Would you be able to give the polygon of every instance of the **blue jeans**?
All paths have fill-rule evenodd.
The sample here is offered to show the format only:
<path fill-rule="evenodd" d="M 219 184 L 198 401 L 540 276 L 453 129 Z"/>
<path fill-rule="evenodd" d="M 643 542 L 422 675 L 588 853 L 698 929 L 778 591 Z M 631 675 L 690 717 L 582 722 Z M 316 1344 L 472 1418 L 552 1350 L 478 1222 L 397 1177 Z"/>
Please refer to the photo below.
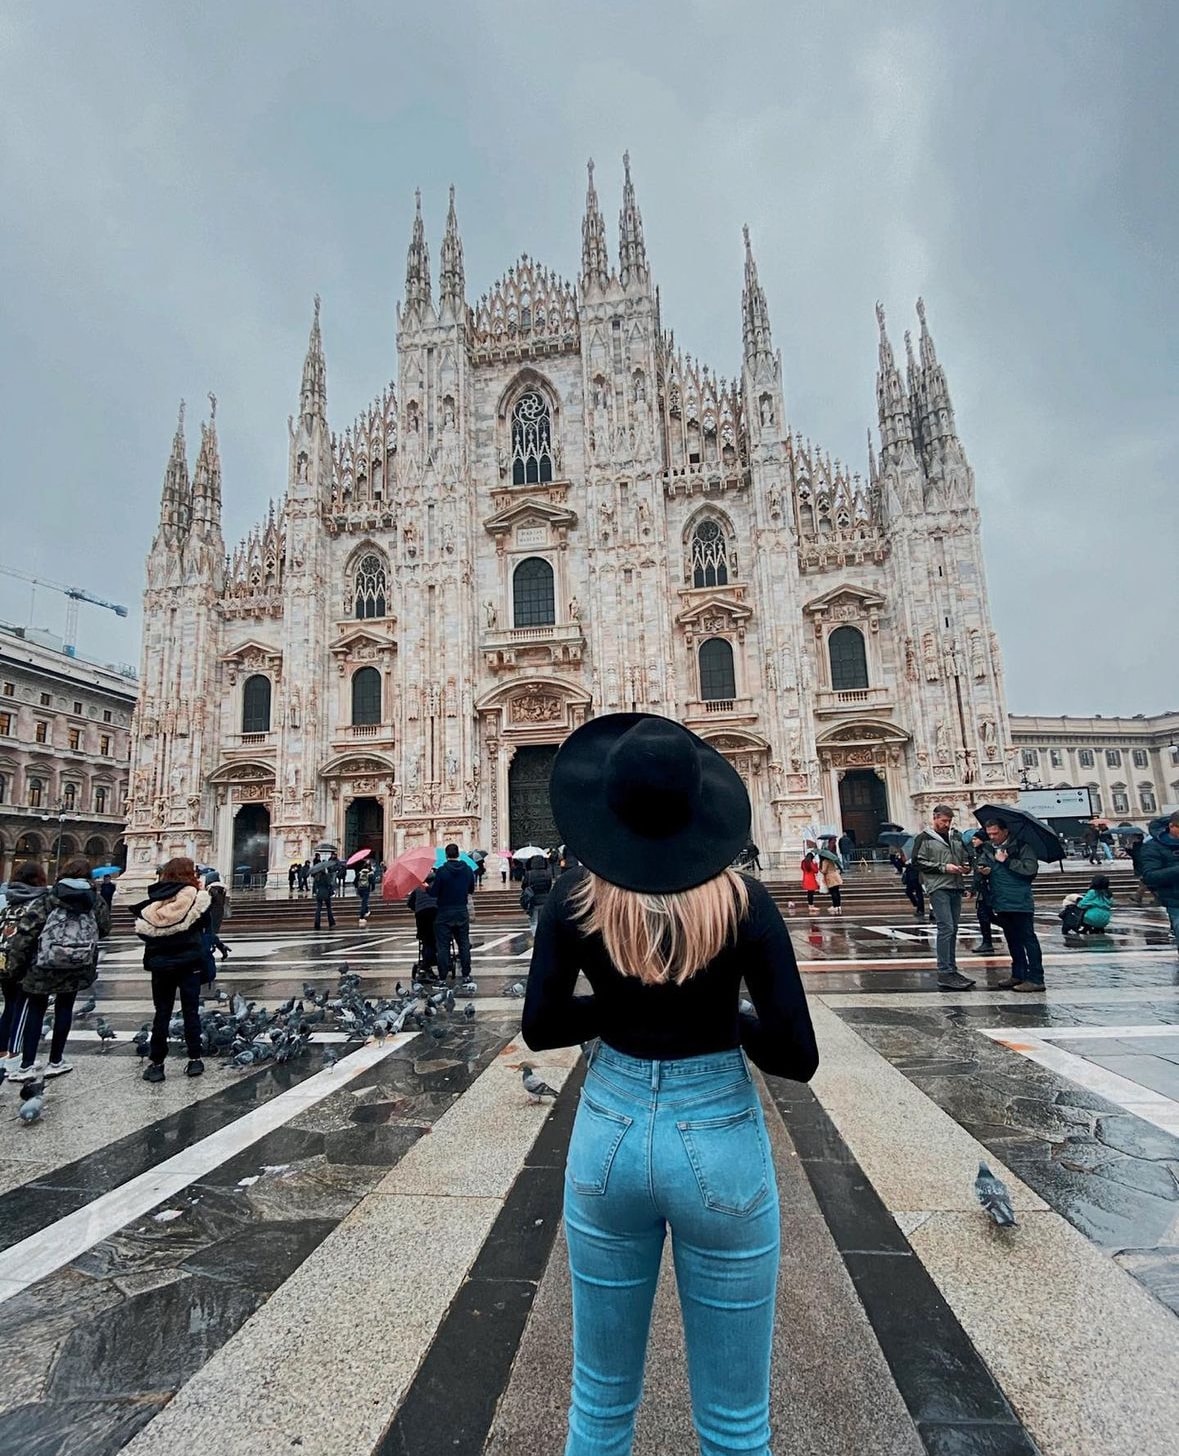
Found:
<path fill-rule="evenodd" d="M 1179 944 L 1179 906 L 1166 906 L 1165 909 L 1169 919 L 1171 932 Z"/>
<path fill-rule="evenodd" d="M 573 1292 L 574 1342 L 573 1385 L 565 1456 L 629 1456 L 640 1397 L 651 1313 L 666 1231 L 670 1230 L 684 1329 L 694 1422 L 703 1456 L 769 1456 L 769 1381 L 780 1236 L 777 1184 L 762 1112 L 743 1054 L 738 1050 L 679 1060 L 637 1060 L 598 1043 L 582 1091 L 566 1164 L 564 1210 Z"/>
<path fill-rule="evenodd" d="M 358 906 L 358 919 L 367 919 L 369 912 L 369 902 L 371 891 L 371 887 L 357 890 Z"/>

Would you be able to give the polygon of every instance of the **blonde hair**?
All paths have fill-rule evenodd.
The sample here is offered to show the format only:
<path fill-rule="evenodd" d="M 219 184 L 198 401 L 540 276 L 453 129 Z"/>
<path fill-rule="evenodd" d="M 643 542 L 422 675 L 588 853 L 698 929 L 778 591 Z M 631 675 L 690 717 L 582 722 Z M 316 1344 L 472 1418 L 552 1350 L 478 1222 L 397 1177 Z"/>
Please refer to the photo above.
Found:
<path fill-rule="evenodd" d="M 748 914 L 748 887 L 740 875 L 730 868 L 702 884 L 678 893 L 656 894 L 628 891 L 589 872 L 571 895 L 571 907 L 585 934 L 600 933 L 608 956 L 619 972 L 651 985 L 684 982 L 719 954 L 737 935 L 739 924 Z"/>

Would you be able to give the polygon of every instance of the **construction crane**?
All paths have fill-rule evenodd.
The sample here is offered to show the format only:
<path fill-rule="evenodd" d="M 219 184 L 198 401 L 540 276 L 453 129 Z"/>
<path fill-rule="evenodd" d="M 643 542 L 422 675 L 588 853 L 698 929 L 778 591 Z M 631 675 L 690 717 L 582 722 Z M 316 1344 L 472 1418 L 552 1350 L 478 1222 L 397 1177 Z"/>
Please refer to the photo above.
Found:
<path fill-rule="evenodd" d="M 64 585 L 14 568 L 0 566 L 0 573 L 29 582 L 35 588 L 39 586 L 60 592 L 68 599 L 65 629 L 64 652 L 71 657 L 76 655 L 76 643 L 79 603 L 84 602 L 110 610 L 122 619 L 129 616 L 127 607 L 107 601 L 78 587 Z"/>

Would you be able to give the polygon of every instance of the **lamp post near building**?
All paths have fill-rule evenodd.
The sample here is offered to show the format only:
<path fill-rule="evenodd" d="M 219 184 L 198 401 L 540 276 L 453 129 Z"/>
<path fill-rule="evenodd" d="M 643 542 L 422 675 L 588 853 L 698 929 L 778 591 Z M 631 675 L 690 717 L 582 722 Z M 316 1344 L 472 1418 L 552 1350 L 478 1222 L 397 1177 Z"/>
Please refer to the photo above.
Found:
<path fill-rule="evenodd" d="M 61 861 L 61 848 L 62 832 L 66 821 L 78 821 L 80 816 L 66 811 L 64 800 L 59 798 L 54 814 L 44 814 L 40 816 L 44 822 L 51 822 L 56 818 L 59 828 L 55 844 L 54 883 L 57 880 Z"/>

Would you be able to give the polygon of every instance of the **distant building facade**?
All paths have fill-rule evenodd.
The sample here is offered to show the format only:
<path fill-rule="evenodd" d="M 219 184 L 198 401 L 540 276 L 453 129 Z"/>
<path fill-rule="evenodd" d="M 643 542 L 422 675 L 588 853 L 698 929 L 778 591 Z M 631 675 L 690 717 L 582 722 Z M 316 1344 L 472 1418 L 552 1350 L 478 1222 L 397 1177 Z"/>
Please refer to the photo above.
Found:
<path fill-rule="evenodd" d="M 1179 712 L 1130 717 L 1055 717 L 1010 715 L 1010 728 L 1021 778 L 1030 788 L 1088 787 L 1094 812 L 1110 820 L 1145 825 L 1154 817 L 1179 808 Z"/>
<path fill-rule="evenodd" d="M 123 833 L 126 811 L 132 720 L 138 685 L 134 677 L 66 654 L 48 635 L 0 626 L 0 881 L 7 879 L 15 862 L 35 858 L 51 873 L 60 861 L 82 852 L 96 865 L 120 860 L 125 851 Z"/>
<path fill-rule="evenodd" d="M 348 429 L 330 430 L 318 299 L 290 439 L 284 501 L 227 557 L 221 533 L 221 471 L 215 417 L 209 416 L 191 477 L 182 418 L 166 470 L 158 529 L 148 557 L 141 690 L 133 752 L 128 842 L 135 875 L 176 851 L 273 875 L 326 840 L 348 851 L 367 845 L 389 857 L 420 841 L 488 847 L 552 840 L 547 778 L 560 741 L 591 714 L 636 709 L 674 717 L 708 738 L 745 778 L 754 804 L 753 836 L 767 848 L 794 841 L 815 821 L 850 826 L 861 844 L 873 843 L 884 821 L 921 822 L 937 800 L 1013 799 L 1018 789 L 997 639 L 991 626 L 973 478 L 924 311 L 899 367 L 878 306 L 877 442 L 870 439 L 862 477 L 792 429 L 764 293 L 746 233 L 740 374 L 728 381 L 684 353 L 663 324 L 628 164 L 614 259 L 590 168 L 576 285 L 523 256 L 478 302 L 468 303 L 453 192 L 435 294 L 420 206 L 413 225 L 397 334 L 396 377 Z"/>

